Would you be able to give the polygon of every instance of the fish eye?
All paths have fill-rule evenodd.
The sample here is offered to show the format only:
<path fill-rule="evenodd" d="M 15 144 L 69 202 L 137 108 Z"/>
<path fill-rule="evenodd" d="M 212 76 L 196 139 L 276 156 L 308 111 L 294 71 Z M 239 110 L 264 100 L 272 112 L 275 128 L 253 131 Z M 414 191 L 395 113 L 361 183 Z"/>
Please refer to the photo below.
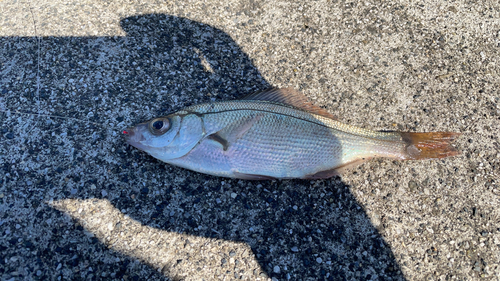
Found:
<path fill-rule="evenodd" d="M 163 128 L 163 121 L 159 120 L 155 121 L 152 125 L 156 130 L 161 130 L 159 129 Z"/>
<path fill-rule="evenodd" d="M 170 123 L 168 118 L 156 118 L 158 119 L 153 119 L 149 124 L 149 128 L 150 132 L 154 135 L 161 135 L 165 133 L 170 127 Z"/>

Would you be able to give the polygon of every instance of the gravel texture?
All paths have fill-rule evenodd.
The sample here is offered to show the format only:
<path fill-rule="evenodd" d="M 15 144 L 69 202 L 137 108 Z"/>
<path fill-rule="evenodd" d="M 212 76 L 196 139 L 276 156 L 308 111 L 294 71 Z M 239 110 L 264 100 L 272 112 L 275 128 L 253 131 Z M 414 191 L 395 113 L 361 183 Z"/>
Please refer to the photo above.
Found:
<path fill-rule="evenodd" d="M 40 1 L 2 0 L 0 10 L 0 280 L 450 280 L 500 280 L 500 4 L 496 1 L 338 1 L 189 1 Z M 366 163 L 341 177 L 326 180 L 246 181 L 212 177 L 164 164 L 125 144 L 120 132 L 126 127 L 196 103 L 233 99 L 269 86 L 295 87 L 348 124 L 382 130 L 462 132 L 457 144 L 463 154 L 450 159 L 400 162 L 381 159 Z"/>

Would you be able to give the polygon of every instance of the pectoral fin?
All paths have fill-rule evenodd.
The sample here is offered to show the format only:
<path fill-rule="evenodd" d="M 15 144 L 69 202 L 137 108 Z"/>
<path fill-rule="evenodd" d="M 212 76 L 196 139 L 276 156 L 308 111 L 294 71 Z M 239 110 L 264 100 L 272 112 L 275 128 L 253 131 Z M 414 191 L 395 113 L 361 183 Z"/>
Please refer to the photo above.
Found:
<path fill-rule="evenodd" d="M 207 139 L 214 141 L 220 144 L 225 152 L 227 149 L 229 145 L 228 141 L 217 133 L 215 133 L 208 136 Z"/>
<path fill-rule="evenodd" d="M 262 118 L 262 115 L 256 115 L 254 116 L 250 116 L 241 120 L 237 121 L 215 133 L 208 136 L 207 139 L 213 140 L 221 145 L 224 151 L 227 151 L 231 144 L 235 142 L 246 134 L 251 127 Z"/>

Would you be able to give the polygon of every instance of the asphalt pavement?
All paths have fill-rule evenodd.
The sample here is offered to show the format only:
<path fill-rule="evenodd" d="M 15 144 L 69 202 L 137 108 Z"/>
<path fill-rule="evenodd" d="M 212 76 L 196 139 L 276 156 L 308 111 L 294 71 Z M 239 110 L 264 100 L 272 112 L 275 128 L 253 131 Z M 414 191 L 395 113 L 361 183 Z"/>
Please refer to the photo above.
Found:
<path fill-rule="evenodd" d="M 500 4 L 496 1 L 335 1 L 217 1 L 44 1 L 0 0 L 0 280 L 500 280 Z M 126 144 L 121 133 L 124 128 L 193 104 L 233 99 L 270 87 L 292 87 L 305 93 L 313 102 L 334 114 L 343 122 L 363 128 L 417 132 L 448 131 L 463 133 L 455 143 L 461 155 L 440 160 L 404 161 L 374 159 L 343 175 L 326 180 L 249 181 L 213 177 L 165 164 Z"/>

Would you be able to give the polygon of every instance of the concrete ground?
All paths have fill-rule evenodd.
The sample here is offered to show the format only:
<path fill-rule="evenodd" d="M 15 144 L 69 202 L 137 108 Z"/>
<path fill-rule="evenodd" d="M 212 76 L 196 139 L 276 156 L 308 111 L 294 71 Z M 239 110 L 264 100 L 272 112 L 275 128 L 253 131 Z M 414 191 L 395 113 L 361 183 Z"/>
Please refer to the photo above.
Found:
<path fill-rule="evenodd" d="M 316 1 L 189 1 L 56 1 L 0 0 L 0 280 L 454 280 L 500 280 L 500 5 L 498 1 L 393 0 L 371 1 L 320 0 Z M 340 177 L 324 180 L 246 181 L 212 177 L 164 164 L 125 144 L 120 132 L 126 127 L 196 103 L 233 99 L 270 86 L 295 87 L 347 124 L 381 130 L 426 131 L 450 131 L 463 133 L 455 145 L 463 152 L 457 157 L 439 160 L 397 162 L 383 159 L 371 161 Z"/>

